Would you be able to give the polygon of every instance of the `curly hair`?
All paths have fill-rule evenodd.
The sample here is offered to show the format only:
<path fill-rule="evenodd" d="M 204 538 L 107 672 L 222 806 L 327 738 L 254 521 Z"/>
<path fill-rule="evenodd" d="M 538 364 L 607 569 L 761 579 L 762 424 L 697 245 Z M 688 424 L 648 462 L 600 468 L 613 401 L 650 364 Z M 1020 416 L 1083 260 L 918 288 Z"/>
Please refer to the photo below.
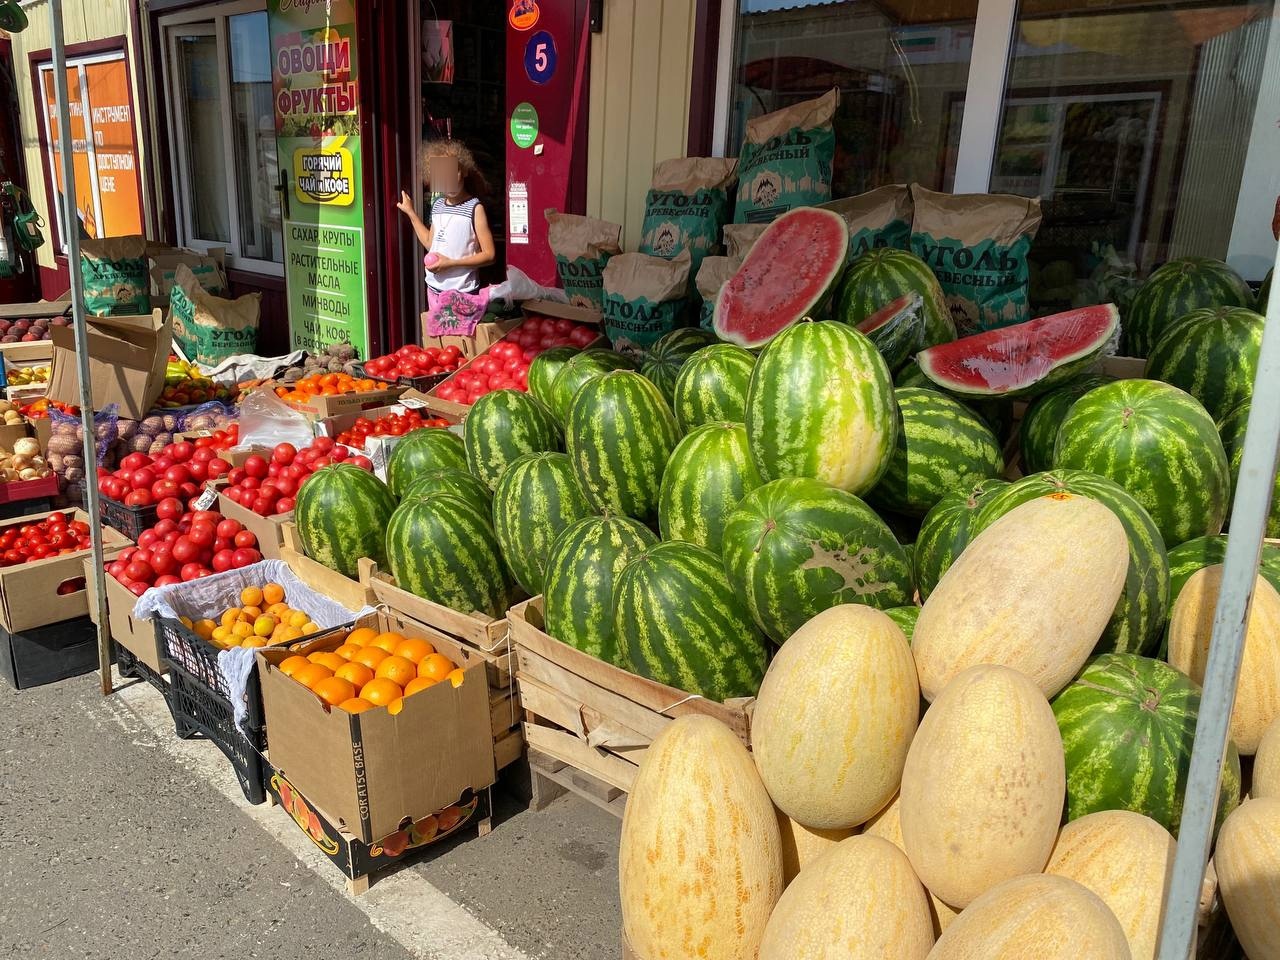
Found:
<path fill-rule="evenodd" d="M 470 149 L 459 140 L 441 139 L 424 142 L 421 149 L 420 160 L 424 185 L 430 188 L 430 158 L 450 158 L 457 161 L 462 177 L 462 185 L 472 196 L 479 196 L 487 192 L 488 184 L 480 170 Z"/>

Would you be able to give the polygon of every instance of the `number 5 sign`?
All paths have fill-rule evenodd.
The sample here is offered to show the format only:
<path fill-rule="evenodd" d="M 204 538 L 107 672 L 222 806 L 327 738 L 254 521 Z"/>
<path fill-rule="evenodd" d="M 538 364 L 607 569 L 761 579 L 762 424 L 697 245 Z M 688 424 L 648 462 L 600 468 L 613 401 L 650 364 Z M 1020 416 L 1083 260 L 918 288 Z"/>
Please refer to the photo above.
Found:
<path fill-rule="evenodd" d="M 556 69 L 558 57 L 554 39 L 548 31 L 541 30 L 531 36 L 526 46 L 524 54 L 524 65 L 527 75 L 532 82 L 545 85 L 552 77 Z"/>

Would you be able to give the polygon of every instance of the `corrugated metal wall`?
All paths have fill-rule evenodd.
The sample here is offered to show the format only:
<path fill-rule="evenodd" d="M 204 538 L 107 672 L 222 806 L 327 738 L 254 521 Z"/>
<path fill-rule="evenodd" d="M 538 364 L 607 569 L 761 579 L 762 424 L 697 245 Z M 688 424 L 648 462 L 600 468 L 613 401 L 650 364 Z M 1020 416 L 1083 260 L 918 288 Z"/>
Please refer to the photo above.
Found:
<path fill-rule="evenodd" d="M 696 0 L 604 0 L 603 32 L 592 37 L 591 59 L 587 207 L 589 214 L 624 225 L 623 249 L 634 250 L 639 240 L 647 188 L 654 165 L 662 160 L 686 155 Z"/>

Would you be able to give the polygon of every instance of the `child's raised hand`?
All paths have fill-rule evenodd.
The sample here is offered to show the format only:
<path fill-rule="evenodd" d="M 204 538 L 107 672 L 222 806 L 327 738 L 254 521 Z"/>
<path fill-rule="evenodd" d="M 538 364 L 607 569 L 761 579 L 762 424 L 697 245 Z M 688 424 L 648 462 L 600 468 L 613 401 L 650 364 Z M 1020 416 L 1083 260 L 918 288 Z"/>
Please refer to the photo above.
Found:
<path fill-rule="evenodd" d="M 400 200 L 396 205 L 397 209 L 402 213 L 411 217 L 417 216 L 410 198 L 406 192 L 402 191 Z"/>

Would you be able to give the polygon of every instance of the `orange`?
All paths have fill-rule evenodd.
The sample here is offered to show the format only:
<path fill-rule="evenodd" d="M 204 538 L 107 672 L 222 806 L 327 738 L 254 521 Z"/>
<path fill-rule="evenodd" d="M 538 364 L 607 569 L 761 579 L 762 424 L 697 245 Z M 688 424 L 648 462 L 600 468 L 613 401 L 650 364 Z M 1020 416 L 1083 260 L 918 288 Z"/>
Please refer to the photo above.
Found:
<path fill-rule="evenodd" d="M 378 635 L 369 642 L 369 646 L 375 647 L 383 650 L 389 654 L 393 654 L 400 643 L 404 642 L 405 638 L 401 634 L 390 632 L 386 632 Z"/>
<path fill-rule="evenodd" d="M 417 638 L 410 638 L 399 644 L 394 651 L 394 655 L 404 658 L 416 665 L 426 656 L 434 652 L 434 646 L 425 640 Z"/>
<path fill-rule="evenodd" d="M 245 639 L 241 642 L 240 646 L 247 648 L 259 648 L 267 646 L 268 641 L 266 637 L 254 636 Z"/>
<path fill-rule="evenodd" d="M 404 696 L 409 696 L 435 685 L 437 681 L 424 677 L 416 677 L 404 686 Z"/>
<path fill-rule="evenodd" d="M 339 708 L 351 714 L 357 714 L 373 708 L 374 704 L 362 698 L 350 698 L 339 705 Z"/>
<path fill-rule="evenodd" d="M 309 663 L 304 666 L 298 668 L 293 675 L 293 679 L 307 687 L 312 688 L 321 681 L 333 675 L 331 670 L 319 664 Z"/>
<path fill-rule="evenodd" d="M 378 664 L 375 673 L 377 677 L 390 679 L 400 687 L 406 684 L 416 676 L 416 668 L 413 663 L 399 656 L 389 656 Z"/>
<path fill-rule="evenodd" d="M 369 641 L 378 635 L 377 631 L 368 627 L 359 627 L 352 631 L 345 640 L 345 644 L 352 645 L 358 647 L 365 647 Z"/>
<path fill-rule="evenodd" d="M 279 635 L 278 639 L 282 642 L 289 642 L 297 640 L 303 635 L 299 628 L 291 626 L 281 626 L 279 629 Z"/>
<path fill-rule="evenodd" d="M 253 627 L 253 632 L 259 637 L 269 637 L 274 631 L 277 625 L 276 618 L 269 616 L 263 615 L 256 618 Z"/>
<path fill-rule="evenodd" d="M 364 685 L 361 691 L 361 697 L 376 705 L 385 706 L 402 696 L 402 688 L 388 678 L 376 678 Z"/>
<path fill-rule="evenodd" d="M 268 604 L 275 604 L 283 601 L 285 596 L 285 592 L 283 587 L 275 583 L 266 583 L 261 590 L 264 601 Z"/>
<path fill-rule="evenodd" d="M 311 689 L 320 699 L 333 706 L 337 706 L 355 697 L 356 691 L 354 685 L 349 681 L 336 676 L 332 676 L 323 679 L 313 685 Z"/>
<path fill-rule="evenodd" d="M 218 626 L 213 620 L 207 619 L 202 619 L 195 622 L 194 627 L 194 632 L 200 637 L 205 640 L 211 640 L 214 629 Z"/>
<path fill-rule="evenodd" d="M 271 604 L 265 608 L 264 613 L 278 619 L 282 619 L 293 613 L 286 604 L 278 602 Z"/>
<path fill-rule="evenodd" d="M 242 639 L 249 637 L 253 632 L 252 626 L 248 623 L 243 621 L 239 621 L 232 626 L 231 631 L 234 637 Z"/>
<path fill-rule="evenodd" d="M 240 608 L 236 607 L 231 607 L 222 614 L 221 621 L 221 626 L 229 628 L 238 620 L 240 612 Z"/>
<path fill-rule="evenodd" d="M 259 588 L 255 586 L 250 586 L 243 589 L 240 596 L 242 606 L 252 606 L 257 607 L 261 605 L 263 601 L 263 591 Z"/>
<path fill-rule="evenodd" d="M 361 648 L 348 643 L 344 643 L 333 651 L 337 655 L 350 662 Z"/>
<path fill-rule="evenodd" d="M 358 690 L 375 677 L 373 670 L 359 662 L 350 662 L 337 669 L 334 675 L 352 683 Z"/>
<path fill-rule="evenodd" d="M 225 648 L 231 645 L 236 639 L 227 627 L 218 626 L 213 630 L 210 637 L 210 641 L 219 646 Z"/>
<path fill-rule="evenodd" d="M 260 606 L 246 606 L 241 609 L 241 619 L 246 620 L 251 622 L 261 616 L 263 612 Z"/>
<path fill-rule="evenodd" d="M 347 664 L 347 661 L 333 652 L 323 652 L 311 655 L 308 659 L 313 663 L 317 663 L 327 668 L 332 672 L 336 673 L 339 668 Z"/>
<path fill-rule="evenodd" d="M 417 673 L 419 677 L 430 679 L 437 682 L 445 679 L 454 668 L 454 664 L 446 657 L 437 653 L 427 655 L 419 664 Z"/>
<path fill-rule="evenodd" d="M 451 683 L 454 688 L 460 687 L 463 683 L 465 678 L 464 672 L 460 668 L 456 668 L 449 673 L 447 678 Z"/>
<path fill-rule="evenodd" d="M 388 704 L 388 712 L 393 716 L 398 715 L 403 708 L 404 697 L 399 697 Z"/>
<path fill-rule="evenodd" d="M 180 616 L 179 620 L 183 625 L 189 629 L 193 629 L 193 623 L 190 618 L 184 616 Z"/>
<path fill-rule="evenodd" d="M 294 655 L 287 658 L 279 664 L 279 669 L 284 675 L 292 677 L 298 669 L 308 664 L 308 661 L 303 657 L 299 655 Z"/>
<path fill-rule="evenodd" d="M 302 611 L 291 611 L 288 616 L 289 625 L 296 628 L 301 628 L 310 621 L 309 615 Z"/>
<path fill-rule="evenodd" d="M 386 659 L 388 655 L 385 651 L 378 648 L 366 647 L 358 652 L 353 658 L 352 662 L 360 663 L 371 669 L 376 669 L 382 660 Z"/>
<path fill-rule="evenodd" d="M 319 632 L 320 628 L 318 625 L 313 622 L 308 621 L 301 628 L 303 635 L 311 635 Z"/>

